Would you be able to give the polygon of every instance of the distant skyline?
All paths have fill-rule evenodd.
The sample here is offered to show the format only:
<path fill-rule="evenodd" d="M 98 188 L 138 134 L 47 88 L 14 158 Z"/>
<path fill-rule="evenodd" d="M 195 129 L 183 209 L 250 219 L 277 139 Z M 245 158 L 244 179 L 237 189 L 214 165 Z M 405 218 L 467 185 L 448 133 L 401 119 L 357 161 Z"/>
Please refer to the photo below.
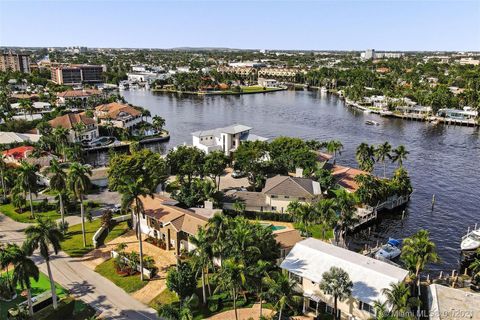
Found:
<path fill-rule="evenodd" d="M 180 47 L 218 47 L 244 49 L 290 50 L 364 50 L 371 47 L 379 51 L 480 51 L 480 1 L 298 1 L 177 1 L 12 1 L 0 0 L 0 46 L 47 47 L 80 46 L 110 48 L 157 48 L 164 49 Z"/>

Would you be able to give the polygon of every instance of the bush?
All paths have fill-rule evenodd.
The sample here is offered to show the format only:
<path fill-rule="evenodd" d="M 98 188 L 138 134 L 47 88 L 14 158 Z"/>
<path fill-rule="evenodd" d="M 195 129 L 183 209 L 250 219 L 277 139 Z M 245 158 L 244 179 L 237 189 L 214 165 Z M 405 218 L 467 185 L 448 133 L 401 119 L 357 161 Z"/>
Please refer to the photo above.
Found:
<path fill-rule="evenodd" d="M 208 298 L 208 308 L 210 312 L 214 313 L 221 309 L 221 305 L 220 307 L 222 300 L 217 296 L 212 296 Z"/>

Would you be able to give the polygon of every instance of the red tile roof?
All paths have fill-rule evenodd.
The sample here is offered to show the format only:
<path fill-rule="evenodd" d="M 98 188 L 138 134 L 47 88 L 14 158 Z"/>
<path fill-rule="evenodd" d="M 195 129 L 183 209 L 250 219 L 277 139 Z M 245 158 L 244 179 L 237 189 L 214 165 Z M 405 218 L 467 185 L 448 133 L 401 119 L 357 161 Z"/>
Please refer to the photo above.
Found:
<path fill-rule="evenodd" d="M 34 149 L 34 147 L 30 146 L 22 146 L 15 148 L 4 151 L 1 153 L 5 156 L 9 156 L 12 157 L 17 160 L 23 159 L 27 157 L 26 156 L 28 152 L 32 152 Z"/>
<path fill-rule="evenodd" d="M 91 89 L 86 89 L 82 90 L 69 90 L 62 92 L 57 93 L 57 97 L 69 98 L 82 97 L 86 97 L 94 95 L 99 95 L 100 93 L 100 91 L 99 90 Z"/>
<path fill-rule="evenodd" d="M 62 127 L 66 129 L 73 129 L 75 124 L 79 123 L 83 123 L 85 125 L 89 125 L 96 124 L 95 120 L 86 116 L 84 113 L 80 114 L 72 113 L 70 113 L 65 115 L 57 117 L 49 121 L 49 124 L 54 128 L 58 127 Z"/>
<path fill-rule="evenodd" d="M 332 175 L 340 186 L 346 189 L 351 192 L 355 192 L 359 187 L 356 181 L 355 182 L 355 177 L 362 174 L 369 175 L 370 173 L 358 169 L 336 165 L 332 165 Z"/>
<path fill-rule="evenodd" d="M 111 102 L 113 103 L 99 105 L 94 109 L 99 113 L 98 118 L 103 118 L 116 119 L 119 114 L 122 113 L 126 113 L 132 116 L 132 117 L 136 117 L 141 115 L 141 112 L 134 108 L 130 106 L 125 104 L 121 104 L 116 102 Z"/>

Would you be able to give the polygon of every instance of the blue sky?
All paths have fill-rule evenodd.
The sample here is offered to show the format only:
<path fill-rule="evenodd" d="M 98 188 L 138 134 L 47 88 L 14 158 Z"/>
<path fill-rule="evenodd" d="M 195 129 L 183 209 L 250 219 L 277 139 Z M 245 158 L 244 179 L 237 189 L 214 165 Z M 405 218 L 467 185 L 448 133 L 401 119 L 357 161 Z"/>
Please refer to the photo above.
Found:
<path fill-rule="evenodd" d="M 382 50 L 480 50 L 480 0 L 464 1 L 340 1 L 194 1 L 55 1 L 12 1 L 0 0 L 0 46 L 66 46 L 167 48 L 187 46 L 192 47 L 220 47 L 274 49 L 315 49 L 360 50 L 371 48 Z"/>

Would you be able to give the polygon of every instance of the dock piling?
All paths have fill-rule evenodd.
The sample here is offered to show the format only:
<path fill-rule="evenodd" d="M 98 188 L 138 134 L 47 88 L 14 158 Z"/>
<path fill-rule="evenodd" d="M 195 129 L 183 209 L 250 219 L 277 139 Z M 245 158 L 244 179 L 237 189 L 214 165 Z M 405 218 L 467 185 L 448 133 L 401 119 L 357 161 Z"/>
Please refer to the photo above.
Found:
<path fill-rule="evenodd" d="M 435 194 L 433 194 L 432 197 L 432 211 L 434 209 L 435 203 Z"/>

